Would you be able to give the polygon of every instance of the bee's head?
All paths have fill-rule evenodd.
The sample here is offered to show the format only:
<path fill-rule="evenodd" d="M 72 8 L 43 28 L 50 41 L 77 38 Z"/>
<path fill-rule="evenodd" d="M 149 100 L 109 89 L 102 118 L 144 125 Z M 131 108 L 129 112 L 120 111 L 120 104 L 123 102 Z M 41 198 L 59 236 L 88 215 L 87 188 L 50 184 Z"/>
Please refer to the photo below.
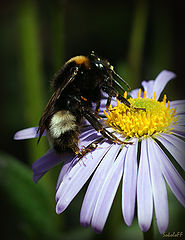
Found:
<path fill-rule="evenodd" d="M 112 66 L 110 64 L 107 60 L 102 59 L 94 53 L 94 52 L 93 50 L 89 56 L 90 61 L 91 63 L 92 69 L 93 69 L 98 73 L 102 75 L 109 76 L 112 70 Z"/>
<path fill-rule="evenodd" d="M 91 64 L 92 69 L 96 71 L 96 74 L 102 77 L 101 79 L 104 81 L 104 84 L 112 85 L 112 81 L 119 85 L 119 84 L 115 78 L 114 80 L 114 77 L 119 78 L 124 85 L 126 85 L 129 90 L 130 90 L 130 88 L 128 84 L 116 73 L 113 66 L 106 60 L 102 59 L 95 54 L 93 50 L 89 56 L 89 57 Z"/>

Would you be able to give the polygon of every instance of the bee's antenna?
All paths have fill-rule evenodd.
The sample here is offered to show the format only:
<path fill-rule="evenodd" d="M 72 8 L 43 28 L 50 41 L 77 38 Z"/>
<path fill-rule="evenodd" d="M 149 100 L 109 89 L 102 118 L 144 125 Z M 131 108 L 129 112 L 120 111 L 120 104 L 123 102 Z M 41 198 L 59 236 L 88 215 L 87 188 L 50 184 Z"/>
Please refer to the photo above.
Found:
<path fill-rule="evenodd" d="M 131 88 L 128 83 L 124 80 L 122 78 L 119 74 L 117 74 L 113 68 L 113 66 L 110 66 L 110 68 L 115 76 L 116 76 L 120 79 L 123 84 L 125 84 L 129 91 L 130 89 L 131 91 Z"/>
<path fill-rule="evenodd" d="M 125 92 L 125 90 L 121 84 L 115 79 L 113 79 L 114 83 L 124 92 Z"/>

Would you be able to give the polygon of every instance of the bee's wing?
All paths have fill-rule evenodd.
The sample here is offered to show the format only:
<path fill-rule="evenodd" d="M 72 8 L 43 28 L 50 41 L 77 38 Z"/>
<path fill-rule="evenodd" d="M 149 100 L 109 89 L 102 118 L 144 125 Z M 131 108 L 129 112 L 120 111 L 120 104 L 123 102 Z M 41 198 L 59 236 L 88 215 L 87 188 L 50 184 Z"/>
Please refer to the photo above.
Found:
<path fill-rule="evenodd" d="M 60 96 L 63 91 L 69 84 L 73 82 L 78 72 L 79 68 L 77 67 L 76 67 L 69 78 L 66 78 L 58 89 L 54 92 L 45 108 L 45 109 L 41 118 L 39 122 L 39 130 L 38 128 L 39 135 L 38 142 L 39 142 L 42 135 L 43 135 L 44 131 L 46 128 L 46 124 L 45 124 L 48 118 L 52 116 L 55 112 L 55 110 L 54 106 L 56 101 Z"/>
<path fill-rule="evenodd" d="M 46 106 L 43 113 L 41 118 L 39 122 L 39 126 L 38 130 L 39 134 L 38 143 L 40 140 L 40 139 L 44 132 L 46 128 L 46 122 L 48 118 L 54 114 L 54 106 L 55 102 L 59 95 L 60 89 L 58 89 L 58 90 L 54 92 Z"/>
<path fill-rule="evenodd" d="M 74 81 L 79 69 L 79 67 L 77 66 L 75 67 L 74 67 L 72 72 L 69 77 L 64 78 L 59 88 L 60 88 L 60 92 L 58 96 L 59 99 L 60 95 L 67 86 Z M 56 78 L 54 79 L 61 78 L 62 73 L 58 72 L 60 73 L 56 76 Z"/>

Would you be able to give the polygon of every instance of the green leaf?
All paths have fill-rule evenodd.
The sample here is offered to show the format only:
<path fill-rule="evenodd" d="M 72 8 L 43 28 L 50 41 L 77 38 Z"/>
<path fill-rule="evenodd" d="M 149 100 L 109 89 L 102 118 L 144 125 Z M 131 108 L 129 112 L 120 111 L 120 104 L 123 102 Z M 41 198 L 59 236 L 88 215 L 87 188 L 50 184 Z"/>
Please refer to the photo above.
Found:
<path fill-rule="evenodd" d="M 32 180 L 32 171 L 25 165 L 13 157 L 5 154 L 0 152 L 0 186 L 2 190 L 3 194 L 3 200 L 8 209 L 3 209 L 3 211 L 11 216 L 6 216 L 6 219 L 13 221 L 13 228 L 18 228 L 18 232 L 23 232 L 25 236 L 30 238 L 39 239 L 42 237 L 45 239 L 54 239 L 58 234 L 58 220 L 59 218 L 56 214 L 54 210 L 48 193 L 42 184 L 34 184 Z"/>

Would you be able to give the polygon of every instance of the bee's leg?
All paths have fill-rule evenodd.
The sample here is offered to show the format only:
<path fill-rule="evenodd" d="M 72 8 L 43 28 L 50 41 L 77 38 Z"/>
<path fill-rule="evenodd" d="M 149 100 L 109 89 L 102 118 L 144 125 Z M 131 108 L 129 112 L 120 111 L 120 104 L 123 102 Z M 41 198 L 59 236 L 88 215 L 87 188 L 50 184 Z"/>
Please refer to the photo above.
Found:
<path fill-rule="evenodd" d="M 96 104 L 95 114 L 98 118 L 98 114 L 100 107 L 100 99 Z"/>
<path fill-rule="evenodd" d="M 84 145 L 83 147 L 79 153 L 78 155 L 79 159 L 83 158 L 86 154 L 95 150 L 100 142 L 105 138 L 101 137 L 100 138 L 95 140 L 85 147 Z"/>
<path fill-rule="evenodd" d="M 106 106 L 107 110 L 108 109 L 111 103 L 112 97 L 113 96 L 108 96 Z"/>
<path fill-rule="evenodd" d="M 108 85 L 105 86 L 104 85 L 102 89 L 110 96 L 113 97 L 115 97 L 124 104 L 128 107 L 136 110 L 142 110 L 146 111 L 146 109 L 144 108 L 139 108 L 135 107 L 125 98 L 112 86 Z"/>
<path fill-rule="evenodd" d="M 130 102 L 125 98 L 121 95 L 119 93 L 113 86 L 108 85 L 104 85 L 102 88 L 102 90 L 106 92 L 109 96 L 108 98 L 106 107 L 107 107 L 111 104 L 108 105 L 108 101 L 111 101 L 108 99 L 112 99 L 110 98 L 115 97 L 123 103 L 130 108 L 131 106 Z"/>
<path fill-rule="evenodd" d="M 104 127 L 103 126 L 99 121 L 95 115 L 96 114 L 89 109 L 86 109 L 84 106 L 83 111 L 83 115 L 95 129 L 96 130 L 101 133 L 104 138 L 106 138 L 111 141 L 116 143 L 118 142 L 122 144 L 133 144 L 130 142 L 124 142 L 117 138 L 114 134 L 110 132 Z"/>
<path fill-rule="evenodd" d="M 118 93 L 117 99 L 127 106 L 127 107 L 131 108 L 135 110 L 142 110 L 146 112 L 146 110 L 147 109 L 143 108 L 134 107 L 128 100 Z"/>

